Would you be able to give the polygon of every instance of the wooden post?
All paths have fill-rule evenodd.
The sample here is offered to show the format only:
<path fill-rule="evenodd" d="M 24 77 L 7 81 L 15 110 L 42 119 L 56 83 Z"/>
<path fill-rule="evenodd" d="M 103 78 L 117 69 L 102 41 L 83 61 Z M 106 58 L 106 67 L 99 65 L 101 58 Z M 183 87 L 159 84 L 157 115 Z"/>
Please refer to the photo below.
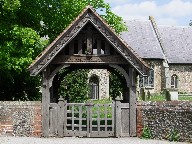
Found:
<path fill-rule="evenodd" d="M 99 38 L 97 41 L 97 54 L 101 54 L 101 40 Z"/>
<path fill-rule="evenodd" d="M 82 35 L 79 35 L 78 40 L 78 54 L 82 54 Z"/>
<path fill-rule="evenodd" d="M 50 71 L 48 66 L 46 69 L 46 70 L 43 71 L 43 76 L 42 91 L 42 136 L 44 137 L 48 137 L 49 135 L 49 118 L 50 120 L 49 113 L 49 108 L 50 98 L 49 83 L 49 79 Z"/>
<path fill-rule="evenodd" d="M 116 137 L 120 137 L 121 135 L 121 104 L 120 100 L 121 100 L 118 96 L 115 100 L 115 135 Z"/>
<path fill-rule="evenodd" d="M 105 54 L 110 54 L 110 46 L 108 42 L 106 40 L 105 42 Z"/>
<path fill-rule="evenodd" d="M 130 84 L 129 91 L 130 107 L 130 136 L 136 136 L 136 86 L 134 82 L 136 82 L 132 79 L 134 79 L 134 74 L 132 73 L 136 71 L 133 71 L 133 68 L 129 68 L 129 75 L 131 83 Z"/>
<path fill-rule="evenodd" d="M 65 99 L 64 104 L 64 137 L 66 135 L 67 129 L 67 101 Z"/>
<path fill-rule="evenodd" d="M 58 103 L 59 107 L 58 114 L 58 135 L 59 137 L 63 137 L 64 135 L 64 100 L 61 96 L 58 101 L 60 101 Z"/>
<path fill-rule="evenodd" d="M 73 55 L 74 53 L 74 40 L 72 40 L 69 45 L 69 55 Z"/>
<path fill-rule="evenodd" d="M 88 27 L 87 34 L 87 48 L 88 54 L 92 54 L 92 32 L 91 27 Z"/>

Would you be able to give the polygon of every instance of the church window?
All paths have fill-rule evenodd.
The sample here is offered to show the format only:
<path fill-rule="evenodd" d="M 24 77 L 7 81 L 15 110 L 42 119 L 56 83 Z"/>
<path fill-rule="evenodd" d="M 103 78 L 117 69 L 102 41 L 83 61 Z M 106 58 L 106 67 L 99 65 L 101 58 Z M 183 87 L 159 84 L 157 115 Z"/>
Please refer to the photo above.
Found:
<path fill-rule="evenodd" d="M 151 67 L 151 70 L 149 72 L 149 76 L 145 77 L 140 77 L 139 81 L 140 87 L 146 87 L 153 88 L 154 86 L 154 67 Z"/>
<path fill-rule="evenodd" d="M 89 81 L 89 91 L 90 89 L 89 94 L 90 99 L 99 99 L 99 80 L 97 76 L 93 75 L 93 77 L 92 75 Z"/>
<path fill-rule="evenodd" d="M 175 74 L 171 76 L 171 88 L 178 88 L 178 76 Z"/>

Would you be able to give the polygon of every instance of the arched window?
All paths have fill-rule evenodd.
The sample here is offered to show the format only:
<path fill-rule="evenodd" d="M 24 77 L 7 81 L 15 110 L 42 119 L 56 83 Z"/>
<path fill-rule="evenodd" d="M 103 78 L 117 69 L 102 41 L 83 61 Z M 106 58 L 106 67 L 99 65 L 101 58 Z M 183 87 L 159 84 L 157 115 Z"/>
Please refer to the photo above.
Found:
<path fill-rule="evenodd" d="M 175 74 L 171 76 L 171 88 L 178 88 L 178 76 Z"/>
<path fill-rule="evenodd" d="M 95 75 L 94 75 L 90 77 L 89 82 L 89 88 L 90 92 L 89 90 L 89 95 L 91 99 L 98 99 L 99 97 L 99 80 L 97 76 Z"/>

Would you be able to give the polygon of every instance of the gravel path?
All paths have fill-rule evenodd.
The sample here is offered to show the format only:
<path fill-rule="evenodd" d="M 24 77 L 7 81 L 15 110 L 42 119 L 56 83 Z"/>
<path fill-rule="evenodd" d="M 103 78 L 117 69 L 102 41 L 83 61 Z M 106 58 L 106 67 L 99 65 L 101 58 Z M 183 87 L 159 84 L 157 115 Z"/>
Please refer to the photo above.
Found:
<path fill-rule="evenodd" d="M 44 138 L 26 137 L 0 137 L 0 144 L 187 144 L 185 143 L 177 142 L 173 142 L 158 140 L 148 140 L 140 139 L 136 137 L 132 138 L 131 137 L 129 138 L 76 138 L 72 137 L 58 138 Z"/>

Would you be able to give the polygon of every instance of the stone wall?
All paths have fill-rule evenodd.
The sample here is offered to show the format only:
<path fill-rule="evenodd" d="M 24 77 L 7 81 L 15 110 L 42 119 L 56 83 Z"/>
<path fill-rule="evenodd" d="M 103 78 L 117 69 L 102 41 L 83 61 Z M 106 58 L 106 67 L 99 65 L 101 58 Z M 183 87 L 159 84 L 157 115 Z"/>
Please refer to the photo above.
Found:
<path fill-rule="evenodd" d="M 175 74 L 178 76 L 178 91 L 181 92 L 192 93 L 192 65 L 175 65 L 177 64 L 173 65 L 169 64 L 170 74 L 171 77 L 174 73 Z"/>
<path fill-rule="evenodd" d="M 171 135 L 175 134 L 178 136 L 178 140 L 181 141 L 188 141 L 192 142 L 192 102 L 175 101 L 171 101 L 169 102 L 142 102 L 138 103 L 137 108 L 137 134 L 140 138 L 141 137 L 143 133 L 143 128 L 145 127 L 149 129 L 152 136 L 151 138 L 160 139 L 168 139 L 168 141 L 171 137 Z"/>
<path fill-rule="evenodd" d="M 109 98 L 109 74 L 107 70 L 108 69 L 92 69 L 88 74 L 88 78 L 89 80 L 91 76 L 96 75 L 99 79 L 99 99 Z"/>
<path fill-rule="evenodd" d="M 192 102 L 182 101 L 171 101 L 167 102 L 138 102 L 137 107 L 137 136 L 141 137 L 143 132 L 143 128 L 145 127 L 149 128 L 153 138 L 160 139 L 169 139 L 171 134 L 177 132 L 179 136 L 179 141 L 187 141 L 192 142 Z M 6 101 L 4 102 L 0 101 L 0 136 L 41 136 L 42 129 L 41 120 L 41 102 L 30 102 Z"/>
<path fill-rule="evenodd" d="M 6 135 L 7 136 L 41 136 L 41 126 L 42 128 L 41 121 L 41 102 L 33 102 L 29 101 L 25 102 L 13 101 L 0 101 L 0 136 Z"/>

